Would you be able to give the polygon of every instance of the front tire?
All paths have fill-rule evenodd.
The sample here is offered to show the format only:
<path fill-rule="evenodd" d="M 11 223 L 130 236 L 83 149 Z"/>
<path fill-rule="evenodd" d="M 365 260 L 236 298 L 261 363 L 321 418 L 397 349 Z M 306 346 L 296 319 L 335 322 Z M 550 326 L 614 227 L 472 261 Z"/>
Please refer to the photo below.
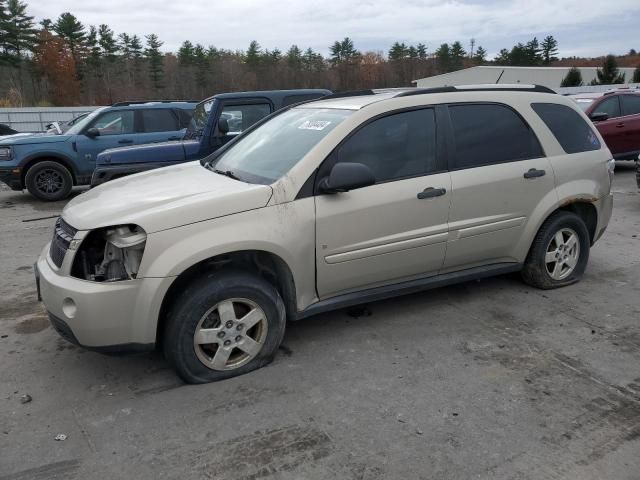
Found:
<path fill-rule="evenodd" d="M 222 271 L 209 273 L 189 284 L 169 311 L 164 331 L 163 344 L 165 357 L 174 367 L 181 378 L 188 383 L 204 383 L 221 380 L 243 374 L 264 366 L 272 361 L 284 335 L 286 320 L 284 303 L 275 287 L 262 278 L 240 271 Z"/>
<path fill-rule="evenodd" d="M 556 213 L 546 220 L 536 235 L 522 270 L 521 275 L 525 283 L 543 289 L 551 289 L 570 285 L 579 281 L 583 275 L 588 261 L 590 246 L 590 236 L 584 221 L 573 212 L 561 211 Z"/>
<path fill-rule="evenodd" d="M 57 201 L 62 200 L 68 197 L 73 187 L 73 178 L 70 171 L 62 165 L 53 161 L 41 161 L 30 167 L 27 172 L 25 178 L 26 187 L 30 194 L 42 201 Z"/>

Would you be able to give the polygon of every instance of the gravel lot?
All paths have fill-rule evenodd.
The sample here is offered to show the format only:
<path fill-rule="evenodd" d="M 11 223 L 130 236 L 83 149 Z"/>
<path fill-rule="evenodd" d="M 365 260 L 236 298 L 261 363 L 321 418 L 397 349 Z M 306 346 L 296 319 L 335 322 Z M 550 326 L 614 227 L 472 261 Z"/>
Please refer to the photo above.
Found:
<path fill-rule="evenodd" d="M 158 353 L 121 357 L 86 352 L 61 340 L 49 325 L 41 305 L 36 302 L 32 264 L 51 234 L 53 223 L 64 204 L 43 204 L 22 193 L 0 190 L 0 479 L 162 479 L 166 478 L 269 479 L 636 479 L 640 478 L 640 202 L 630 163 L 620 162 L 616 172 L 614 217 L 604 238 L 593 248 L 586 276 L 580 284 L 547 293 L 524 286 L 515 275 L 475 282 L 371 304 L 362 309 L 321 315 L 290 326 L 281 351 L 273 364 L 250 374 L 215 384 L 192 386 L 182 384 Z M 55 441 L 57 434 L 67 435 L 65 441 Z"/>

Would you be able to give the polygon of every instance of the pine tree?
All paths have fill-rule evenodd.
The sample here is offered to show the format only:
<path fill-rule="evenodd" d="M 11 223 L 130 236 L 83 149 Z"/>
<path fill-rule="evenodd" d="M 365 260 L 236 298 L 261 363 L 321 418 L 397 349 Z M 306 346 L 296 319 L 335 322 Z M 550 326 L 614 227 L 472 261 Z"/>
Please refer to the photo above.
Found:
<path fill-rule="evenodd" d="M 252 68 L 257 67 L 260 63 L 262 55 L 262 50 L 260 44 L 254 40 L 250 42 L 249 47 L 246 52 L 245 57 L 245 63 Z"/>
<path fill-rule="evenodd" d="M 156 93 L 163 88 L 162 79 L 163 81 L 164 70 L 163 55 L 159 48 L 164 44 L 158 38 L 156 34 L 145 35 L 147 46 L 144 51 L 144 55 L 148 62 L 148 70 L 152 85 Z"/>
<path fill-rule="evenodd" d="M 285 55 L 286 61 L 290 68 L 297 70 L 301 69 L 303 61 L 303 55 L 301 50 L 298 46 L 294 44 L 288 50 Z"/>
<path fill-rule="evenodd" d="M 178 51 L 177 55 L 180 65 L 184 66 L 188 66 L 193 64 L 195 59 L 194 58 L 194 47 L 192 43 L 188 40 L 183 42 Z"/>
<path fill-rule="evenodd" d="M 134 85 L 138 86 L 141 81 L 141 68 L 143 53 L 143 48 L 141 39 L 135 34 L 130 38 L 129 48 L 131 53 L 131 57 L 133 66 L 132 76 Z"/>
<path fill-rule="evenodd" d="M 34 50 L 36 43 L 36 30 L 34 27 L 33 17 L 26 14 L 27 4 L 19 0 L 8 0 L 5 13 L 7 18 L 4 23 L 5 36 L 3 44 L 5 52 L 11 64 L 18 64 L 27 53 Z"/>
<path fill-rule="evenodd" d="M 427 48 L 425 44 L 421 43 L 420 42 L 417 46 L 418 57 L 423 60 L 427 58 Z"/>
<path fill-rule="evenodd" d="M 574 87 L 583 85 L 583 81 L 581 73 L 579 69 L 574 66 L 569 70 L 567 74 L 563 79 L 560 86 L 563 87 Z"/>
<path fill-rule="evenodd" d="M 206 86 L 207 80 L 207 76 L 209 65 L 209 61 L 206 49 L 201 44 L 197 44 L 193 49 L 193 63 L 196 67 L 195 78 L 196 84 L 201 90 L 201 95 L 204 95 L 203 90 Z"/>
<path fill-rule="evenodd" d="M 592 81 L 591 85 L 606 85 L 621 84 L 625 82 L 625 74 L 620 72 L 618 68 L 616 59 L 614 55 L 608 55 L 604 58 L 602 69 L 598 69 L 596 74 L 597 78 Z"/>
<path fill-rule="evenodd" d="M 441 72 L 447 72 L 451 71 L 451 55 L 450 48 L 448 43 L 443 43 L 435 52 L 437 66 Z"/>
<path fill-rule="evenodd" d="M 118 35 L 118 48 L 122 54 L 122 58 L 127 62 L 131 60 L 132 54 L 130 45 L 131 43 L 131 36 L 126 33 L 122 33 Z"/>
<path fill-rule="evenodd" d="M 114 36 L 114 32 L 105 24 L 101 24 L 98 31 L 99 37 L 99 44 L 102 50 L 102 52 L 106 60 L 112 63 L 116 60 L 119 50 L 119 46 Z"/>
<path fill-rule="evenodd" d="M 450 54 L 450 69 L 454 71 L 463 68 L 463 61 L 467 54 L 462 45 L 460 41 L 456 41 L 451 45 Z"/>
<path fill-rule="evenodd" d="M 494 63 L 497 65 L 506 66 L 511 64 L 511 53 L 506 48 L 502 48 L 499 53 L 494 59 Z"/>
<path fill-rule="evenodd" d="M 527 43 L 524 47 L 524 60 L 523 64 L 530 66 L 539 65 L 543 60 L 541 54 L 541 49 L 536 36 L 531 41 L 527 42 Z"/>
<path fill-rule="evenodd" d="M 551 62 L 559 60 L 556 56 L 558 53 L 558 43 L 556 39 L 552 36 L 548 36 L 543 39 L 541 46 L 541 50 L 542 60 L 544 65 L 549 65 Z"/>
<path fill-rule="evenodd" d="M 53 26 L 54 32 L 63 39 L 66 45 L 69 49 L 74 59 L 78 58 L 79 51 L 82 47 L 86 38 L 86 33 L 85 28 L 81 22 L 72 14 L 67 12 L 61 14 Z"/>
<path fill-rule="evenodd" d="M 640 65 L 639 65 L 634 69 L 632 81 L 634 83 L 640 83 Z"/>
<path fill-rule="evenodd" d="M 98 41 L 98 32 L 95 26 L 90 26 L 89 31 L 85 38 L 85 46 L 87 50 L 87 63 L 96 70 L 99 67 L 101 60 L 102 55 Z"/>
<path fill-rule="evenodd" d="M 359 51 L 356 50 L 353 41 L 349 37 L 345 37 L 342 41 L 337 41 L 330 47 L 331 59 L 332 64 L 335 65 L 354 62 L 361 55 Z"/>
<path fill-rule="evenodd" d="M 472 58 L 475 64 L 480 65 L 484 64 L 486 61 L 487 52 L 482 46 L 478 46 Z"/>
<path fill-rule="evenodd" d="M 325 61 L 321 54 L 314 52 L 312 48 L 307 48 L 304 54 L 303 59 L 303 68 L 308 71 L 313 72 L 322 72 L 325 68 Z"/>
<path fill-rule="evenodd" d="M 408 56 L 408 51 L 407 46 L 403 43 L 395 42 L 389 50 L 388 55 L 389 60 L 393 61 L 400 60 Z"/>
<path fill-rule="evenodd" d="M 8 59 L 6 54 L 7 44 L 6 46 L 7 38 L 7 28 L 8 16 L 6 10 L 6 4 L 5 0 L 0 0 L 0 64 L 8 63 L 7 62 Z"/>

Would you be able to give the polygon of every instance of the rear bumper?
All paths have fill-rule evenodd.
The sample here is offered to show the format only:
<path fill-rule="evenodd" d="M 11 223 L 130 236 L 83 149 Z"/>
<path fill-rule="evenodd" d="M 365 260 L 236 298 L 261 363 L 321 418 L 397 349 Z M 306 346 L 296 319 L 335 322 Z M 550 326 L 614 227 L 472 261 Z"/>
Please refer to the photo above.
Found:
<path fill-rule="evenodd" d="M 613 205 L 613 194 L 611 193 L 597 201 L 598 217 L 598 224 L 596 230 L 596 234 L 594 238 L 593 243 L 595 243 L 605 232 L 610 220 L 612 215 Z"/>
<path fill-rule="evenodd" d="M 113 165 L 105 166 L 101 165 L 96 167 L 91 178 L 91 186 L 94 187 L 114 179 L 149 170 L 177 164 L 179 162 L 164 162 L 162 163 L 142 163 L 118 165 Z"/>

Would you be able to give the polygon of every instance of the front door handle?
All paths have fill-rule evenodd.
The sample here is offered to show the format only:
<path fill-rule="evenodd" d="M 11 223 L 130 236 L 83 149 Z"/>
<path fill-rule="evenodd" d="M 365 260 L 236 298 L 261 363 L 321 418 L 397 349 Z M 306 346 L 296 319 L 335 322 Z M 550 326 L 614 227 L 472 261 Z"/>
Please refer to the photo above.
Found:
<path fill-rule="evenodd" d="M 120 144 L 132 144 L 134 141 L 130 139 L 122 139 L 117 142 Z"/>
<path fill-rule="evenodd" d="M 617 129 L 618 128 L 622 128 L 626 125 L 624 123 L 620 123 L 615 125 Z"/>
<path fill-rule="evenodd" d="M 534 168 L 531 168 L 531 169 L 524 173 L 524 178 L 528 179 L 533 178 L 541 177 L 545 175 L 547 171 L 543 170 L 539 170 Z"/>
<path fill-rule="evenodd" d="M 417 196 L 418 199 L 424 199 L 436 197 L 441 196 L 446 194 L 446 189 L 444 188 L 438 188 L 430 187 L 428 188 L 427 188 L 423 191 L 418 193 Z"/>

